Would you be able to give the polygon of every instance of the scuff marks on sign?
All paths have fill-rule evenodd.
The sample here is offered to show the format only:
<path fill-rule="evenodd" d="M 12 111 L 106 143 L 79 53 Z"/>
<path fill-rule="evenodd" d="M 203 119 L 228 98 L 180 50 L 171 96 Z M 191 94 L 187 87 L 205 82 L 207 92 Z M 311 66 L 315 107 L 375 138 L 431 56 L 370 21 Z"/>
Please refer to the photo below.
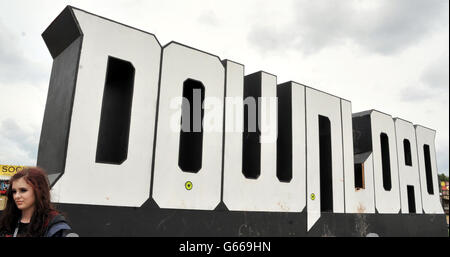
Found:
<path fill-rule="evenodd" d="M 365 207 L 361 202 L 360 202 L 358 206 L 357 211 L 359 213 L 365 213 L 366 208 Z"/>
<path fill-rule="evenodd" d="M 355 224 L 355 229 L 358 235 L 358 236 L 363 237 L 367 235 L 369 226 L 366 219 L 366 215 L 358 214 L 357 213 Z"/>

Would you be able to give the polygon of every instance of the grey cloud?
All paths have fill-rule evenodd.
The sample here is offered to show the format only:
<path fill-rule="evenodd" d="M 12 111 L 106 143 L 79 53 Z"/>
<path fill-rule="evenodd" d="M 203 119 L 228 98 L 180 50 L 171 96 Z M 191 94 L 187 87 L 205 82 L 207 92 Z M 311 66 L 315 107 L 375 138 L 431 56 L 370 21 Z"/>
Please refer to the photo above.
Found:
<path fill-rule="evenodd" d="M 19 82 L 38 83 L 48 78 L 45 70 L 38 64 L 26 58 L 17 46 L 19 38 L 11 33 L 0 21 L 0 83 L 14 83 Z"/>
<path fill-rule="evenodd" d="M 404 88 L 403 88 L 401 92 L 400 93 L 400 100 L 408 102 L 414 102 L 427 100 L 435 98 L 435 97 L 439 95 L 435 92 L 427 88 L 425 88 L 421 86 L 412 86 Z"/>
<path fill-rule="evenodd" d="M 11 145 L 8 147 L 20 149 L 22 151 L 26 154 L 28 158 L 33 160 L 37 158 L 37 153 L 39 141 L 39 132 L 37 129 L 33 130 L 27 130 L 21 127 L 12 119 L 6 119 L 1 122 L 0 127 L 0 137 L 11 142 L 12 146 Z"/>
<path fill-rule="evenodd" d="M 448 52 L 445 54 L 443 54 L 437 59 L 432 62 L 427 66 L 425 68 L 420 77 L 420 81 L 419 85 L 410 86 L 403 89 L 400 94 L 400 99 L 404 101 L 409 101 L 414 102 L 419 101 L 430 100 L 431 99 L 440 101 L 441 100 L 448 102 L 449 84 L 449 57 Z"/>
<path fill-rule="evenodd" d="M 441 173 L 445 173 L 448 177 L 449 173 L 449 146 L 448 141 L 446 142 L 439 142 L 439 147 L 436 153 L 437 162 L 438 172 Z"/>
<path fill-rule="evenodd" d="M 444 16 L 446 10 L 448 10 L 448 1 L 444 0 L 399 0 L 395 1 L 385 1 L 383 5 L 375 12 L 367 14 L 370 22 L 369 30 L 362 29 L 358 32 L 357 39 L 361 44 L 366 46 L 379 53 L 388 54 L 399 51 L 419 41 L 429 34 L 437 26 L 442 22 L 442 18 L 449 19 Z M 364 17 L 359 18 L 364 19 Z"/>
<path fill-rule="evenodd" d="M 391 54 L 400 51 L 424 38 L 435 26 L 439 26 L 439 22 L 449 18 L 444 15 L 448 9 L 448 0 L 402 0 L 392 1 L 388 0 L 380 1 L 313 1 L 302 0 L 295 3 L 292 9 L 296 12 L 295 19 L 288 24 L 279 28 L 265 24 L 255 24 L 249 34 L 248 40 L 262 51 L 278 50 L 282 48 L 296 49 L 306 54 L 314 53 L 330 45 L 334 45 L 348 41 L 353 42 L 368 50 L 381 54 Z M 377 3 L 377 6 L 368 8 L 363 5 Z"/>
<path fill-rule="evenodd" d="M 449 56 L 448 51 L 446 54 L 442 54 L 439 58 L 426 67 L 421 77 L 421 81 L 431 89 L 441 91 L 448 91 L 449 81 Z"/>
<path fill-rule="evenodd" d="M 291 44 L 290 40 L 292 39 L 289 35 L 285 35 L 280 32 L 274 31 L 268 28 L 264 27 L 254 27 L 248 36 L 249 41 L 255 45 L 261 50 L 266 51 L 278 51 L 284 48 L 284 49 L 289 48 Z"/>
<path fill-rule="evenodd" d="M 219 25 L 219 21 L 215 13 L 211 10 L 203 12 L 199 17 L 198 20 L 201 24 L 205 24 L 211 26 L 217 26 Z"/>

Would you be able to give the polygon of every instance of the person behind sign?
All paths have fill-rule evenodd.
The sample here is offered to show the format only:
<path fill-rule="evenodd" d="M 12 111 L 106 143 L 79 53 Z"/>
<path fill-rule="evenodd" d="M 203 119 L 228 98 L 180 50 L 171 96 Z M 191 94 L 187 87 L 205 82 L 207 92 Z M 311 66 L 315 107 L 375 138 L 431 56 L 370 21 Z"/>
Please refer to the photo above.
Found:
<path fill-rule="evenodd" d="M 62 214 L 58 212 L 50 202 L 50 189 L 46 173 L 41 169 L 37 167 L 27 167 L 13 175 L 10 180 L 10 184 L 7 193 L 8 200 L 6 206 L 0 218 L 0 236 L 5 237 L 56 237 L 79 236 L 73 232 Z"/>

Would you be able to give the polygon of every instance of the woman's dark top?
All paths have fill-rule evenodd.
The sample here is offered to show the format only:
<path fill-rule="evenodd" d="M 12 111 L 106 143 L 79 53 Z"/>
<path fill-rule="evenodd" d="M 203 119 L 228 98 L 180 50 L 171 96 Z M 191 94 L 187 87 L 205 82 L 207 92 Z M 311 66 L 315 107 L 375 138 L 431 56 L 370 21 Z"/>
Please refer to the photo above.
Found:
<path fill-rule="evenodd" d="M 26 236 L 25 232 L 26 232 L 28 227 L 30 223 L 25 223 L 19 222 L 18 226 L 18 230 L 17 237 L 22 237 Z"/>
<path fill-rule="evenodd" d="M 53 213 L 53 214 L 49 221 L 45 226 L 46 228 L 44 234 L 41 236 L 46 237 L 77 237 L 78 235 L 72 231 L 71 227 L 68 224 L 64 217 L 60 214 Z M 18 222 L 18 230 L 17 237 L 22 237 L 31 236 L 26 233 L 28 229 L 30 223 L 26 223 Z M 14 230 L 13 232 L 0 231 L 0 237 L 13 237 Z"/>

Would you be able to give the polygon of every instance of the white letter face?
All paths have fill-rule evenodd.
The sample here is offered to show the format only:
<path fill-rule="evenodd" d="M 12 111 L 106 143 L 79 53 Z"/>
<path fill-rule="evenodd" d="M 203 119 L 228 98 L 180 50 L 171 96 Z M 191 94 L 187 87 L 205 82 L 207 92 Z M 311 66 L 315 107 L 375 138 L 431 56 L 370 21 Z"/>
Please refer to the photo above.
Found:
<path fill-rule="evenodd" d="M 158 124 L 154 164 L 153 198 L 161 208 L 197 209 L 212 210 L 219 204 L 221 195 L 222 138 L 224 85 L 224 68 L 218 57 L 175 43 L 171 43 L 164 47 L 162 60 L 159 105 Z M 191 114 L 186 110 L 189 104 L 184 105 L 181 112 L 170 108 L 174 101 L 182 102 L 178 99 L 184 95 L 189 98 Z M 219 129 L 205 129 L 204 118 L 211 116 L 210 112 L 222 115 L 214 121 L 220 123 L 211 126 Z M 215 104 L 215 108 L 202 108 L 202 99 L 209 100 L 214 99 L 221 104 Z M 182 112 L 185 119 L 190 119 L 190 126 L 192 130 L 182 132 L 181 122 Z M 173 130 L 173 119 L 178 119 L 178 127 Z M 202 116 L 199 110 L 204 110 Z"/>
<path fill-rule="evenodd" d="M 340 98 L 306 87 L 307 151 L 307 193 L 308 231 L 320 217 L 321 211 L 328 211 L 338 213 L 344 213 L 344 196 L 343 163 L 341 112 L 341 105 Z"/>
<path fill-rule="evenodd" d="M 444 212 L 440 202 L 437 169 L 435 145 L 435 131 L 421 126 L 415 125 L 416 136 L 419 168 L 420 180 L 422 195 L 422 204 L 424 213 L 431 214 L 443 214 Z"/>
<path fill-rule="evenodd" d="M 290 181 L 281 181 L 277 176 L 277 140 L 269 140 L 273 135 L 268 136 L 265 141 L 261 137 L 260 144 L 260 174 L 254 178 L 246 178 L 243 173 L 243 129 L 230 126 L 225 135 L 224 172 L 224 191 L 223 200 L 229 210 L 238 211 L 262 211 L 301 212 L 305 206 L 305 177 L 306 173 L 305 160 L 305 125 L 304 86 L 293 82 L 285 85 L 277 85 L 291 91 L 292 105 L 287 107 L 292 110 L 292 130 L 285 133 L 292 133 L 292 175 Z M 244 66 L 226 60 L 227 75 L 226 76 L 227 96 L 226 115 L 227 121 L 233 122 L 238 117 L 244 117 L 243 99 L 244 79 Z M 268 129 L 263 126 L 276 127 L 276 116 L 268 114 L 273 113 L 277 114 L 277 106 L 271 105 L 269 100 L 277 97 L 276 76 L 261 72 L 250 76 L 260 76 L 261 85 L 261 97 L 268 101 L 261 101 L 261 116 L 267 118 L 266 122 L 261 122 L 261 131 L 265 131 L 269 134 L 273 134 L 272 129 Z M 256 121 L 255 117 L 249 117 L 255 114 L 250 112 L 247 121 Z M 235 98 L 242 99 L 238 102 Z M 251 85 L 257 87 L 260 85 Z M 280 103 L 278 100 L 278 109 Z"/>
<path fill-rule="evenodd" d="M 55 200 L 62 203 L 70 203 L 140 207 L 150 196 L 151 172 L 151 160 L 153 145 L 161 48 L 157 40 L 153 35 L 74 9 L 73 12 L 83 34 L 83 38 L 68 141 L 65 171 L 53 188 Z M 128 132 L 120 143 L 120 153 L 118 157 L 113 153 L 108 152 L 111 140 L 105 140 L 106 145 L 102 144 L 101 137 L 109 138 L 118 128 Z M 106 106 L 125 106 L 121 109 L 110 109 Z M 116 95 L 126 91 L 123 100 Z M 122 91 L 115 91 L 118 85 Z"/>
<path fill-rule="evenodd" d="M 397 143 L 400 189 L 401 205 L 402 213 L 422 213 L 421 188 L 420 184 L 418 158 L 416 143 L 416 135 L 414 127 L 412 123 L 396 118 L 394 120 L 396 131 Z"/>
<path fill-rule="evenodd" d="M 352 113 L 351 104 L 349 101 L 341 100 L 342 110 L 343 145 L 344 153 L 345 194 L 345 213 L 375 213 L 374 191 L 373 184 L 373 161 L 371 152 L 354 153 L 352 129 Z"/>
<path fill-rule="evenodd" d="M 375 194 L 376 208 L 379 213 L 398 213 L 400 210 L 399 181 L 398 176 L 397 152 L 395 132 L 395 127 L 391 116 L 377 111 L 372 111 L 371 116 L 372 141 L 373 151 L 374 173 Z"/>

